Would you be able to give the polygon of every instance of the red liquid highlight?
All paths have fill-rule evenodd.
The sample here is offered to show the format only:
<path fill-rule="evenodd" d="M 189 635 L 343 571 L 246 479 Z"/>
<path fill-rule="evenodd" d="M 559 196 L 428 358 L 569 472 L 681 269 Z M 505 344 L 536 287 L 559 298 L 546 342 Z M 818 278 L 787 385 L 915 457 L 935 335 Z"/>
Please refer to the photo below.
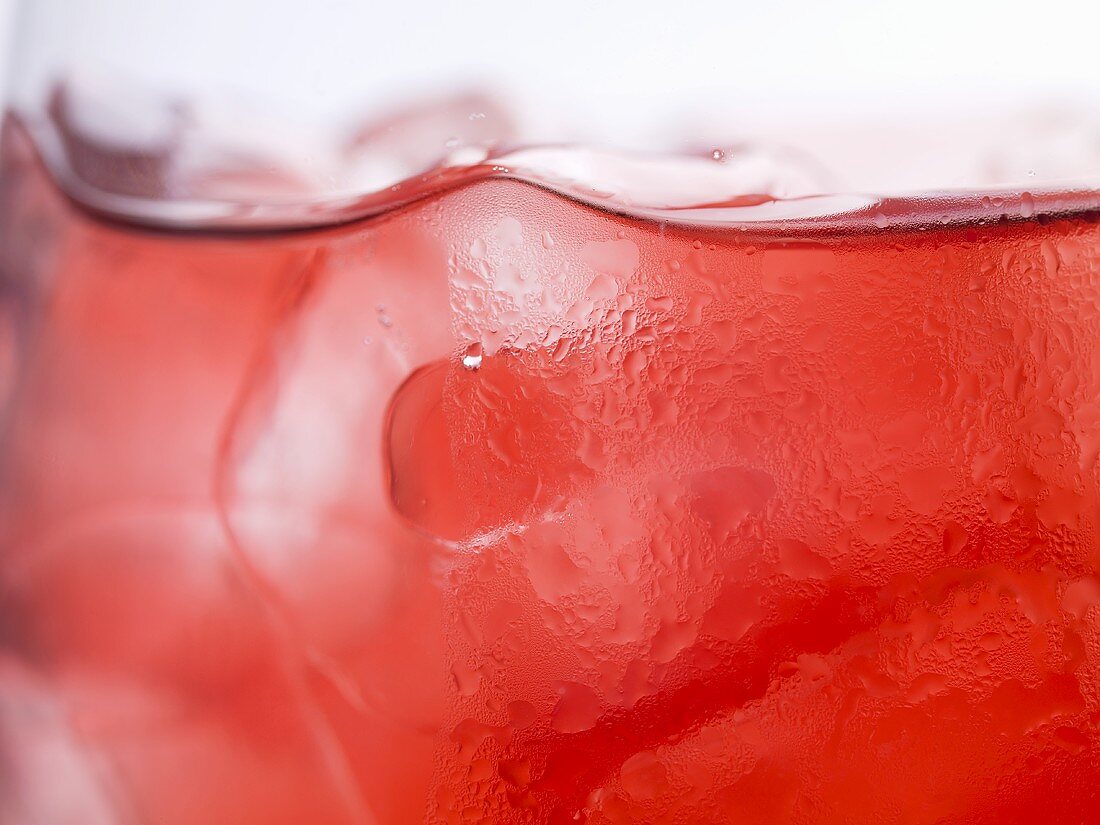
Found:
<path fill-rule="evenodd" d="M 95 220 L 60 197 L 21 138 L 9 132 L 2 196 L 0 386 L 4 420 L 0 502 L 0 787 L 8 820 L 261 825 L 430 822 L 757 823 L 1089 821 L 1100 785 L 1100 630 L 1097 525 L 1100 430 L 1100 227 L 1087 215 L 904 229 L 695 228 L 603 212 L 527 182 L 476 179 L 365 222 L 309 232 L 231 236 L 172 235 Z"/>

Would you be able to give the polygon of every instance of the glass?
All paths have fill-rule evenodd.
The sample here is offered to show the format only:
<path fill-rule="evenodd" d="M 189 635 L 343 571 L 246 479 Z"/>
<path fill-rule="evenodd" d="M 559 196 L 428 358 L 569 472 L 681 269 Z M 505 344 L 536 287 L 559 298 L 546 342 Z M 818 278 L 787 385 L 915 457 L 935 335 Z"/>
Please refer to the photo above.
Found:
<path fill-rule="evenodd" d="M 1095 809 L 1100 735 L 1098 526 L 1100 431 L 1100 143 L 1088 97 L 1040 116 L 1008 106 L 1049 85 L 1073 94 L 1065 76 L 996 69 L 1014 87 L 999 114 L 952 115 L 949 91 L 923 130 L 894 127 L 890 111 L 921 111 L 918 74 L 861 79 L 859 56 L 888 56 L 877 12 L 857 19 L 846 5 L 812 13 L 767 87 L 777 100 L 752 123 L 732 128 L 714 101 L 765 97 L 694 76 L 701 55 L 724 54 L 726 75 L 766 56 L 745 34 L 743 56 L 719 51 L 736 14 L 715 6 L 689 20 L 624 5 L 565 5 L 532 17 L 495 3 L 393 7 L 38 2 L 22 6 L 0 162 L 0 822 L 145 825 L 459 822 L 730 823 L 1086 821 Z M 821 54 L 813 23 L 840 18 L 856 30 L 836 37 L 863 50 L 806 79 Z M 924 9 L 886 27 L 916 26 L 893 68 L 926 51 Z M 695 44 L 674 76 L 638 42 Z M 745 8 L 737 32 L 780 19 Z M 561 59 L 567 42 L 576 54 L 611 50 L 589 64 Z M 988 23 L 1000 35 L 1012 31 L 1012 6 Z M 1071 45 L 1088 35 L 1084 25 L 1059 33 Z M 948 69 L 920 64 L 935 87 Z M 1062 72 L 1085 59 L 1067 46 Z M 683 112 L 663 134 L 659 114 Z M 890 105 L 874 89 L 907 93 Z"/>

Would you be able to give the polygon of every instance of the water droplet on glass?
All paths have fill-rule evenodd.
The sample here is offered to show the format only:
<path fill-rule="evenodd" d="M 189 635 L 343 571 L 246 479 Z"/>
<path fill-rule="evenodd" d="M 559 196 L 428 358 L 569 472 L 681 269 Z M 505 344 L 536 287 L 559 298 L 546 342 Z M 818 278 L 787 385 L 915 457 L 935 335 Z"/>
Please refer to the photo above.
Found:
<path fill-rule="evenodd" d="M 1021 195 L 1020 206 L 1020 211 L 1021 217 L 1027 219 L 1034 216 L 1036 209 L 1034 198 L 1030 193 L 1025 192 Z"/>
<path fill-rule="evenodd" d="M 481 367 L 483 356 L 482 347 L 480 343 L 473 343 L 467 347 L 462 357 L 462 363 L 464 368 L 470 371 L 476 371 Z"/>

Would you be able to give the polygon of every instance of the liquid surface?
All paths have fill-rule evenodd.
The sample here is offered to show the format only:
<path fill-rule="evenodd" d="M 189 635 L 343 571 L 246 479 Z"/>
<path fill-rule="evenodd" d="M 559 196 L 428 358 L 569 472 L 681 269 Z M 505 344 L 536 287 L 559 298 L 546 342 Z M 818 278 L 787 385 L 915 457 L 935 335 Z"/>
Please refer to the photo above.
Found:
<path fill-rule="evenodd" d="M 57 85 L 43 113 L 20 115 L 58 185 L 87 208 L 113 218 L 160 228 L 225 231 L 295 229 L 336 224 L 377 215 L 453 188 L 489 179 L 511 179 L 543 187 L 600 209 L 669 224 L 762 232 L 796 237 L 847 230 L 901 229 L 1022 219 L 1100 210 L 1100 125 L 1067 117 L 1040 140 L 1027 134 L 1021 123 L 1007 133 L 1015 139 L 984 144 L 965 128 L 928 129 L 921 139 L 856 131 L 819 159 L 813 149 L 764 139 L 742 141 L 729 148 L 628 152 L 577 145 L 530 145 L 505 108 L 488 95 L 469 94 L 407 106 L 347 130 L 293 132 L 277 121 L 264 128 L 262 114 L 226 119 L 203 109 L 123 86 L 98 86 L 72 80 Z M 891 157 L 895 166 L 912 166 L 921 171 L 902 177 L 885 170 Z M 982 133 L 1006 128 L 991 118 Z M 944 132 L 958 139 L 942 146 Z"/>
<path fill-rule="evenodd" d="M 1100 801 L 1100 591 L 1097 512 L 1100 435 L 1100 226 L 1086 214 L 835 231 L 795 238 L 766 226 L 683 226 L 595 209 L 541 186 L 497 176 L 467 180 L 364 223 L 281 235 L 205 236 L 161 233 L 95 220 L 65 200 L 44 174 L 24 134 L 8 128 L 0 206 L 0 403 L 4 422 L 0 497 L 0 821 L 140 825 L 354 823 L 1017 823 L 1090 821 Z"/>

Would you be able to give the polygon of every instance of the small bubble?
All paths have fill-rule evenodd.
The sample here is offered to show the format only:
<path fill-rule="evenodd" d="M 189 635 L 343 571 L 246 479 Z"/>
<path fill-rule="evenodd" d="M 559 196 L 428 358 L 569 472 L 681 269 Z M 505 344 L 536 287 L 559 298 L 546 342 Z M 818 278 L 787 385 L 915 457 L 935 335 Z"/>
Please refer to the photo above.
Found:
<path fill-rule="evenodd" d="M 725 162 L 726 155 L 724 151 L 720 149 L 716 148 L 711 152 L 711 158 L 715 161 L 721 163 Z"/>
<path fill-rule="evenodd" d="M 378 304 L 376 308 L 378 323 L 382 326 L 388 328 L 393 325 L 393 319 L 388 314 L 384 305 Z"/>
<path fill-rule="evenodd" d="M 444 144 L 445 148 L 450 149 L 456 148 L 460 142 L 457 137 L 452 136 L 446 140 Z"/>
<path fill-rule="evenodd" d="M 1030 177 L 1035 177 L 1036 175 L 1036 171 L 1032 169 L 1028 169 L 1030 170 L 1027 170 L 1027 176 Z"/>
<path fill-rule="evenodd" d="M 469 120 L 473 121 L 485 119 L 486 116 L 484 112 L 474 112 L 469 114 Z"/>
<path fill-rule="evenodd" d="M 703 243 L 699 240 L 695 240 L 692 245 L 695 250 L 699 250 L 702 249 Z"/>
<path fill-rule="evenodd" d="M 483 353 L 481 344 L 476 342 L 469 345 L 466 349 L 462 357 L 462 364 L 464 368 L 470 371 L 475 371 L 479 369 L 482 363 L 483 357 Z"/>
<path fill-rule="evenodd" d="M 549 231 L 544 231 L 542 234 L 542 244 L 545 249 L 549 249 L 553 247 L 555 241 Z"/>

